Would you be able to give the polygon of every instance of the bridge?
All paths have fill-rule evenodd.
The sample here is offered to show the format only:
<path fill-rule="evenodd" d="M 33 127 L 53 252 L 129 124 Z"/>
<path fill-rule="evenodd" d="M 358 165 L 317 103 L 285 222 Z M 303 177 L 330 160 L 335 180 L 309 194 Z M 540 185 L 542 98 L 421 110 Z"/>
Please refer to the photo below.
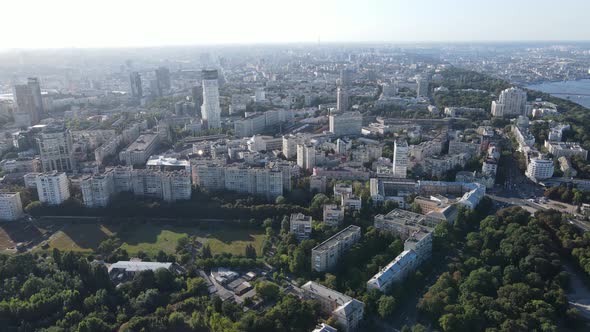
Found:
<path fill-rule="evenodd" d="M 552 95 L 562 95 L 569 96 L 586 97 L 590 97 L 590 93 L 573 93 L 555 92 L 545 92 Z"/>

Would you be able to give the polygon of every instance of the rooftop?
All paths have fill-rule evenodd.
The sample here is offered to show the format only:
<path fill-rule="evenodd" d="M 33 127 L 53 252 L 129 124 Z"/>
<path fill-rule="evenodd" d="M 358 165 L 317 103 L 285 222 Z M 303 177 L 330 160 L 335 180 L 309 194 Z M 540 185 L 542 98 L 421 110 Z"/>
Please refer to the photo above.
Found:
<path fill-rule="evenodd" d="M 332 247 L 352 235 L 356 233 L 360 233 L 361 229 L 359 226 L 354 225 L 350 225 L 336 234 L 312 249 L 314 251 L 321 251 L 326 250 Z"/>

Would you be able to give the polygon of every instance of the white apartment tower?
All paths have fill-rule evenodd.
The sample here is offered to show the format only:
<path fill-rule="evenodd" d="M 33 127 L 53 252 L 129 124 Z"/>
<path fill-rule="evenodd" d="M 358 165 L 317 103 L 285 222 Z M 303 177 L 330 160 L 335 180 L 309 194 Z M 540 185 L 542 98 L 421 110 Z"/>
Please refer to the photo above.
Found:
<path fill-rule="evenodd" d="M 115 192 L 113 176 L 113 172 L 107 172 L 101 175 L 93 175 L 82 179 L 81 186 L 81 190 L 83 195 L 84 205 L 88 207 L 106 207 L 110 200 L 111 195 Z"/>
<path fill-rule="evenodd" d="M 546 157 L 542 155 L 538 157 L 531 157 L 527 166 L 527 169 L 525 173 L 526 176 L 533 181 L 537 181 L 547 179 L 553 177 L 554 168 L 554 164 L 552 159 Z"/>
<path fill-rule="evenodd" d="M 221 128 L 221 121 L 220 117 L 221 111 L 219 97 L 218 74 L 218 70 L 202 70 L 203 103 L 201 109 L 203 120 L 206 122 L 209 129 L 214 129 Z"/>
<path fill-rule="evenodd" d="M 512 87 L 501 92 L 498 101 L 492 101 L 492 115 L 496 117 L 508 116 L 515 117 L 526 114 L 526 106 L 527 96 L 526 92 L 518 88 Z"/>
<path fill-rule="evenodd" d="M 393 176 L 397 178 L 407 178 L 407 173 L 409 162 L 408 153 L 409 155 L 409 148 L 407 142 L 403 141 L 396 141 L 394 144 L 393 167 Z"/>
<path fill-rule="evenodd" d="M 65 173 L 59 173 L 56 171 L 44 173 L 38 176 L 36 180 L 38 194 L 40 202 L 50 205 L 58 205 L 62 203 L 70 197 L 69 181 Z"/>
<path fill-rule="evenodd" d="M 22 202 L 21 201 L 19 192 L 6 192 L 4 193 L 0 193 L 0 220 L 12 221 L 20 218 L 23 214 Z"/>

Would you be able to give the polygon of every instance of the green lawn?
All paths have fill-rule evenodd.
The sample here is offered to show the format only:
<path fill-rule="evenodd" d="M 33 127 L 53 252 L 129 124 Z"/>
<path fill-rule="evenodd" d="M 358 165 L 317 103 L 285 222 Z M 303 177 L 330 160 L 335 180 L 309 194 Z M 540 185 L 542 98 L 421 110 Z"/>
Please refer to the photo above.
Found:
<path fill-rule="evenodd" d="M 118 236 L 123 243 L 121 247 L 126 250 L 132 255 L 136 254 L 140 251 L 153 255 L 162 250 L 168 253 L 174 253 L 179 239 L 185 236 L 196 236 L 201 243 L 209 245 L 213 254 L 224 253 L 243 254 L 247 245 L 251 243 L 260 254 L 265 233 L 261 230 L 244 229 L 226 226 L 196 227 L 153 224 L 141 224 L 119 232 L 116 227 L 94 224 L 82 224 L 65 226 L 48 241 L 49 249 L 57 248 L 63 251 L 67 250 L 85 252 L 91 252 L 96 249 L 101 242 L 108 237 L 114 235 Z"/>
<path fill-rule="evenodd" d="M 48 240 L 49 249 L 57 248 L 61 251 L 68 251 L 91 252 L 95 250 L 103 240 L 115 234 L 112 228 L 97 224 L 71 224 L 65 226 Z"/>

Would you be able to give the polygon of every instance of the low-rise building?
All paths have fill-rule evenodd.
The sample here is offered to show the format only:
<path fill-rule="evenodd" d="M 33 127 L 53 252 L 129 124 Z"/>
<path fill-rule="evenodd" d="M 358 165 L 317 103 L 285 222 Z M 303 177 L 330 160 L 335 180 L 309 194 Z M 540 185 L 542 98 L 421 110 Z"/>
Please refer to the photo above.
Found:
<path fill-rule="evenodd" d="M 180 265 L 170 262 L 153 262 L 131 261 L 118 261 L 118 262 L 111 264 L 108 269 L 108 274 L 113 282 L 122 282 L 132 280 L 135 275 L 144 271 L 155 271 L 159 269 L 164 269 L 168 270 L 174 274 L 177 275 L 184 273 L 186 271 Z"/>
<path fill-rule="evenodd" d="M 341 205 L 345 210 L 354 211 L 360 211 L 362 207 L 362 202 L 361 198 L 356 196 L 352 194 L 344 194 L 342 195 L 341 196 Z"/>
<path fill-rule="evenodd" d="M 302 290 L 306 299 L 318 301 L 322 312 L 331 315 L 335 319 L 345 332 L 357 331 L 364 315 L 364 303 L 344 294 L 333 290 L 315 282 L 309 281 L 301 287 Z"/>
<path fill-rule="evenodd" d="M 575 156 L 580 156 L 583 160 L 587 160 L 588 151 L 582 148 L 580 144 L 575 142 L 559 142 L 545 141 L 544 146 L 547 148 L 548 152 L 552 154 L 555 158 L 564 157 L 571 158 Z"/>
<path fill-rule="evenodd" d="M 338 260 L 344 252 L 352 247 L 352 245 L 359 241 L 361 237 L 361 230 L 359 226 L 351 225 L 344 229 L 312 249 L 311 258 L 312 256 L 312 270 L 319 272 L 322 272 L 330 270 L 335 266 Z"/>

